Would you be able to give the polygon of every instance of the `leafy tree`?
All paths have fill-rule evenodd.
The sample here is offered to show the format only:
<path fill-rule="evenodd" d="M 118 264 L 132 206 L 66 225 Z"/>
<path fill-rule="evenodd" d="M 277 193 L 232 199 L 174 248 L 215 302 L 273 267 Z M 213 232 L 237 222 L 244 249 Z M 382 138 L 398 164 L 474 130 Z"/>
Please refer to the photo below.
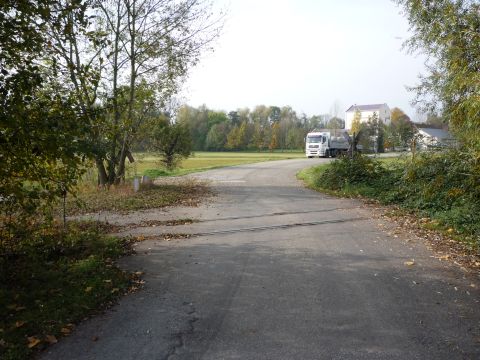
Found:
<path fill-rule="evenodd" d="M 361 126 L 361 114 L 360 110 L 356 109 L 354 115 L 354 119 L 353 117 L 352 124 L 351 133 L 358 134 L 360 130 Z"/>
<path fill-rule="evenodd" d="M 207 126 L 209 130 L 215 125 L 222 123 L 228 122 L 228 118 L 226 114 L 224 112 L 218 111 L 209 111 L 208 113 L 207 122 Z"/>
<path fill-rule="evenodd" d="M 209 131 L 209 109 L 204 105 L 197 109 L 189 106 L 182 106 L 178 111 L 176 119 L 177 119 L 177 122 L 187 125 L 190 130 L 194 150 L 204 150 L 206 138 Z"/>
<path fill-rule="evenodd" d="M 238 111 L 232 111 L 228 113 L 228 117 L 230 121 L 234 126 L 239 125 L 241 121 L 239 116 Z"/>
<path fill-rule="evenodd" d="M 373 148 L 375 152 L 384 153 L 384 140 L 385 142 L 384 126 L 378 117 L 378 115 L 375 111 L 372 116 L 368 119 L 367 123 L 366 132 L 371 138 L 373 142 Z"/>
<path fill-rule="evenodd" d="M 304 146 L 304 140 L 306 135 L 306 131 L 303 128 L 299 127 L 294 127 L 290 129 L 289 130 L 287 134 L 287 148 L 290 149 L 302 149 Z"/>
<path fill-rule="evenodd" d="M 308 131 L 311 131 L 315 129 L 319 129 L 324 127 L 324 125 L 322 117 L 318 115 L 313 115 L 315 116 L 311 116 L 307 121 L 306 127 Z"/>
<path fill-rule="evenodd" d="M 270 109 L 269 120 L 271 122 L 276 122 L 280 121 L 281 115 L 281 109 L 277 106 L 270 106 L 269 111 Z"/>
<path fill-rule="evenodd" d="M 392 146 L 399 146 L 404 147 L 409 145 L 414 134 L 415 133 L 414 126 L 410 119 L 401 109 L 397 108 L 393 108 L 391 114 L 391 124 L 387 127 L 386 132 L 386 138 Z"/>
<path fill-rule="evenodd" d="M 241 140 L 240 127 L 236 125 L 230 130 L 230 131 L 227 136 L 226 145 L 224 146 L 228 149 L 233 150 L 237 150 L 240 148 Z"/>
<path fill-rule="evenodd" d="M 82 14 L 77 12 L 63 19 L 64 27 L 70 29 L 63 35 L 53 25 L 49 29 L 49 42 L 58 56 L 64 83 L 75 89 L 78 106 L 94 126 L 91 138 L 100 184 L 116 184 L 124 178 L 126 158 L 133 160 L 130 150 L 135 140 L 137 131 L 145 119 L 142 109 L 140 89 L 150 88 L 157 109 L 164 109 L 171 96 L 177 92 L 189 68 L 197 63 L 200 54 L 218 34 L 220 26 L 212 17 L 209 4 L 200 0 L 163 1 L 147 0 L 109 0 L 105 1 L 85 1 L 85 7 L 91 20 L 86 27 L 72 26 L 71 20 L 82 19 Z M 102 116 L 95 115 L 97 106 L 104 110 Z M 102 97 L 98 97 L 100 88 Z"/>
<path fill-rule="evenodd" d="M 252 138 L 252 145 L 257 149 L 261 151 L 266 147 L 266 139 L 265 128 L 258 122 L 254 124 L 254 132 Z"/>
<path fill-rule="evenodd" d="M 190 156 L 192 151 L 192 141 L 188 127 L 184 124 L 176 123 L 172 123 L 164 117 L 158 121 L 156 126 L 153 130 L 153 135 L 154 141 L 153 146 L 154 150 L 159 152 L 162 158 L 161 162 L 164 164 L 167 169 L 172 170 L 177 166 L 181 160 Z"/>
<path fill-rule="evenodd" d="M 480 5 L 479 1 L 463 0 L 441 0 L 437 1 L 423 0 L 396 0 L 403 8 L 408 19 L 413 36 L 406 43 L 411 52 L 421 51 L 428 56 L 428 73 L 420 77 L 420 84 L 414 88 L 416 92 L 416 102 L 424 104 L 424 111 L 433 113 L 441 112 L 459 139 L 463 140 L 466 145 L 480 151 L 480 100 L 478 96 L 478 85 L 480 81 L 480 38 L 479 34 L 480 22 Z"/>
<path fill-rule="evenodd" d="M 343 129 L 345 125 L 343 120 L 342 119 L 337 117 L 334 117 L 330 119 L 327 124 L 327 128 L 332 129 Z"/>
<path fill-rule="evenodd" d="M 425 123 L 429 126 L 433 128 L 437 128 L 440 129 L 446 126 L 445 121 L 441 116 L 440 116 L 436 113 L 429 113 L 428 115 L 427 113 L 427 118 Z"/>
<path fill-rule="evenodd" d="M 228 124 L 224 122 L 220 123 L 212 126 L 207 135 L 206 142 L 206 149 L 215 151 L 224 150 L 226 141 L 229 130 Z"/>
<path fill-rule="evenodd" d="M 64 26 L 64 18 L 71 18 L 70 26 L 81 27 L 86 26 L 85 17 L 85 2 L 78 1 L 67 6 L 61 1 L 49 0 L 30 1 L 26 0 L 0 2 L 0 186 L 1 212 L 15 212 L 18 217 L 22 214 L 33 214 L 39 206 L 51 204 L 55 199 L 71 191 L 82 171 L 82 165 L 88 152 L 85 146 L 85 134 L 88 124 L 85 119 L 75 106 L 75 97 L 70 89 L 60 88 L 56 79 L 57 63 L 58 59 L 47 45 L 48 36 L 45 30 L 48 24 L 54 24 L 58 33 L 67 34 L 71 29 Z M 51 72 L 44 66 L 47 61 L 50 66 Z M 62 9 L 59 13 L 53 9 Z"/>
<path fill-rule="evenodd" d="M 263 126 L 265 126 L 269 124 L 269 120 L 270 110 L 267 106 L 263 105 L 257 105 L 251 113 L 251 117 L 254 124 L 259 124 Z"/>
<path fill-rule="evenodd" d="M 269 150 L 272 151 L 278 148 L 278 139 L 280 131 L 280 127 L 278 122 L 274 122 L 271 127 L 271 136 L 269 146 Z"/>

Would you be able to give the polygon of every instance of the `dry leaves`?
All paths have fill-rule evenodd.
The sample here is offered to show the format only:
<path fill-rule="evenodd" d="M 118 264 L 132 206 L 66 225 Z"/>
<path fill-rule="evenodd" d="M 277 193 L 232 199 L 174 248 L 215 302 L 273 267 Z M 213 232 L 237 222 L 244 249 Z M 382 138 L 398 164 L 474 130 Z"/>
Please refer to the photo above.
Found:
<path fill-rule="evenodd" d="M 46 335 L 45 340 L 50 344 L 54 344 L 58 342 L 57 338 L 53 335 Z"/>
<path fill-rule="evenodd" d="M 41 340 L 34 336 L 30 336 L 32 337 L 28 337 L 27 340 L 28 341 L 27 344 L 28 348 L 32 348 L 39 344 L 41 341 Z"/>
<path fill-rule="evenodd" d="M 24 321 L 16 321 L 15 323 L 15 327 L 18 328 L 19 328 L 25 325 L 27 323 Z"/>

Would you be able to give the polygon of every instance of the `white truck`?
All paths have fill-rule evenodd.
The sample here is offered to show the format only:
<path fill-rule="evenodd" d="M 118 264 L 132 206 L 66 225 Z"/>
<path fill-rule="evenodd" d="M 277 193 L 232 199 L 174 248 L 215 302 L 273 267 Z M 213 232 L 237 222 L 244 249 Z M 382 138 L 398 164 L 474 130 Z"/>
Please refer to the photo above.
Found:
<path fill-rule="evenodd" d="M 307 134 L 305 141 L 306 143 L 306 157 L 311 158 L 316 156 L 321 157 L 334 157 L 342 153 L 346 153 L 350 147 L 348 134 L 345 130 L 323 129 L 321 130 L 315 130 Z"/>

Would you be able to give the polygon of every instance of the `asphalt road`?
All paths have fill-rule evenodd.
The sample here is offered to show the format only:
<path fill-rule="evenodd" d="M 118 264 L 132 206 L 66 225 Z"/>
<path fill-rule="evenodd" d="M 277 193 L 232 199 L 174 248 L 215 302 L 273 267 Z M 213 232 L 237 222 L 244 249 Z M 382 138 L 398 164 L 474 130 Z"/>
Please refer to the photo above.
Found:
<path fill-rule="evenodd" d="M 174 227 L 147 227 L 129 230 L 135 234 L 145 234 L 154 238 L 138 244 L 137 255 L 124 259 L 123 265 L 133 270 L 145 270 L 145 289 L 125 297 L 112 309 L 80 325 L 75 332 L 45 353 L 41 359 L 368 359 L 480 359 L 480 331 L 479 282 L 456 265 L 436 259 L 421 240 L 400 232 L 386 220 L 373 215 L 373 210 L 354 200 L 337 199 L 305 189 L 294 177 L 299 169 L 325 160 L 302 160 L 268 162 L 203 172 L 197 176 L 211 181 L 218 194 L 206 204 L 199 207 L 146 212 L 140 214 L 144 219 L 195 218 L 199 223 Z M 154 239 L 163 232 L 191 233 L 194 237 L 169 241 Z"/>

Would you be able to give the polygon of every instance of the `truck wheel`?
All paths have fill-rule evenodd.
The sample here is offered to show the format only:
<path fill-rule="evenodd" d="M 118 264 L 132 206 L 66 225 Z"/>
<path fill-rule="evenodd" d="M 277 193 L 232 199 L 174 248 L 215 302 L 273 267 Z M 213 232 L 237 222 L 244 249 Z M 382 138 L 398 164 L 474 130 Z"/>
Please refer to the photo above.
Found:
<path fill-rule="evenodd" d="M 307 156 L 308 159 L 309 157 L 309 159 L 314 157 L 312 156 Z"/>
<path fill-rule="evenodd" d="M 336 150 L 332 150 L 330 153 L 331 157 L 334 158 L 338 155 L 337 154 Z"/>

